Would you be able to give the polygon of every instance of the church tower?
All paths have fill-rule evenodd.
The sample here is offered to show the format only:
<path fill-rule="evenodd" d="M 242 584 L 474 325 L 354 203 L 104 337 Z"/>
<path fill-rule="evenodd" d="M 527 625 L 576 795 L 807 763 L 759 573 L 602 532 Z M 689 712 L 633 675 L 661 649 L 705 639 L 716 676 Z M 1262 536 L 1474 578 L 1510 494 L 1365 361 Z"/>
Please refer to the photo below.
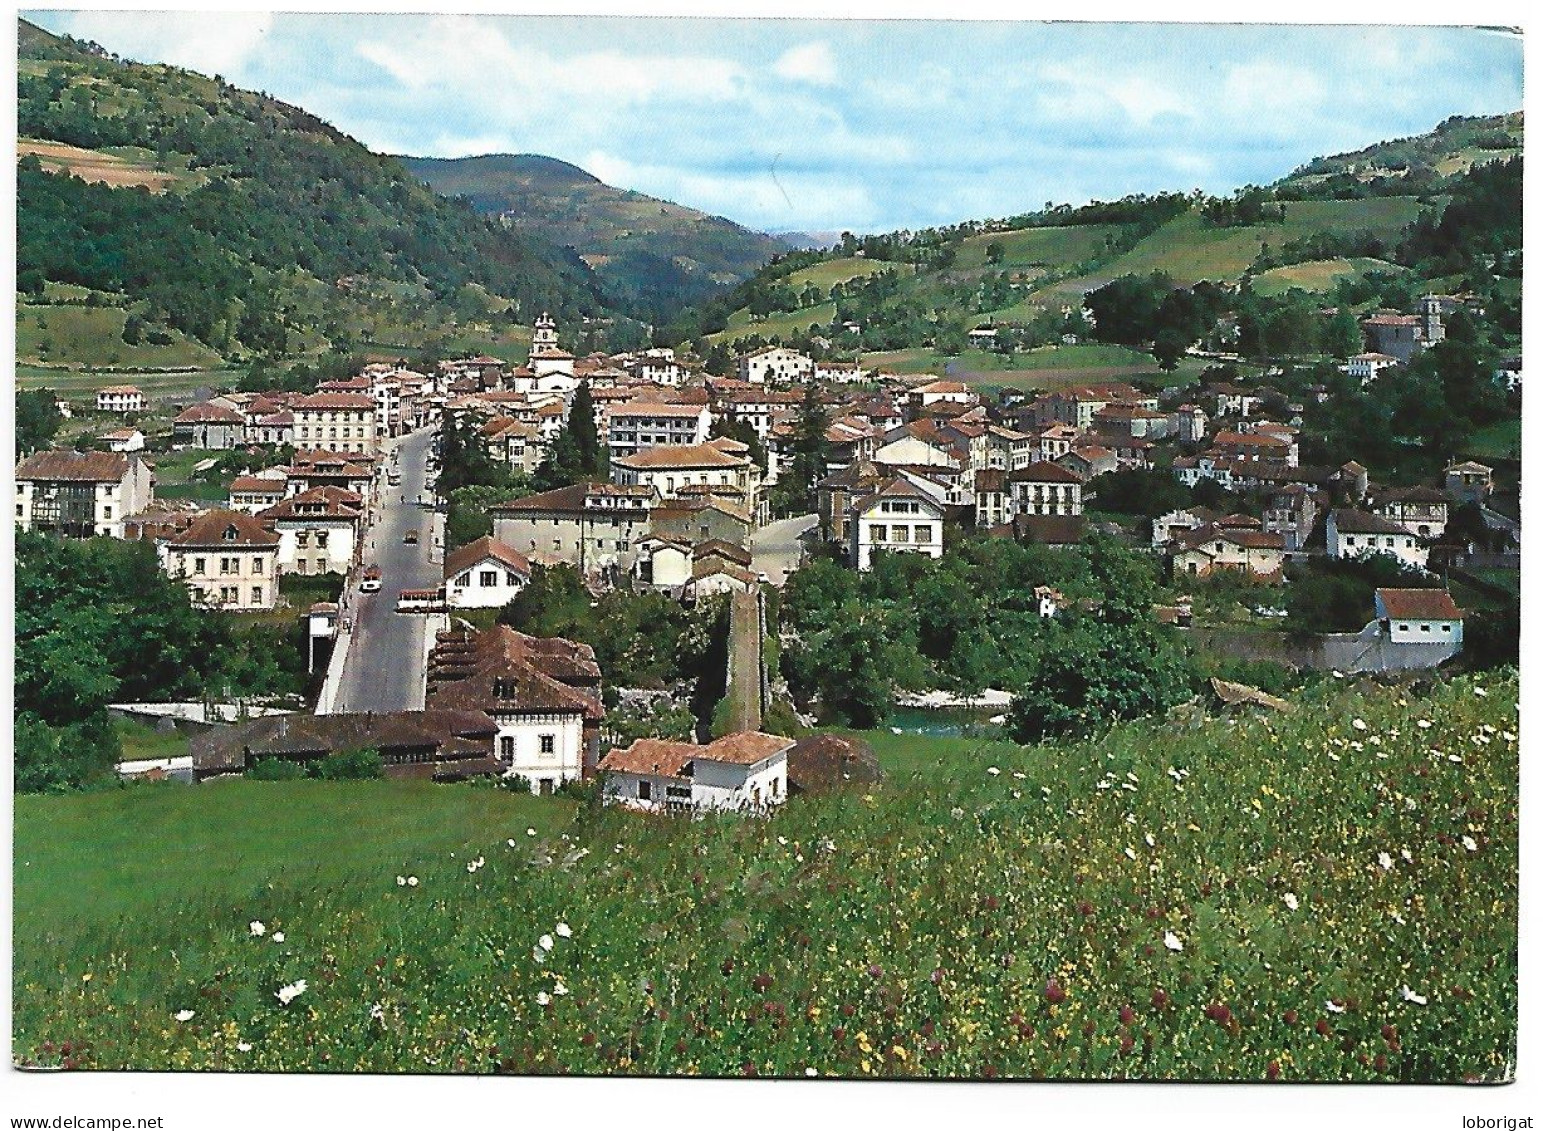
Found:
<path fill-rule="evenodd" d="M 555 321 L 549 313 L 543 312 L 535 322 L 531 351 L 532 358 L 557 354 L 561 352 L 559 345 Z"/>

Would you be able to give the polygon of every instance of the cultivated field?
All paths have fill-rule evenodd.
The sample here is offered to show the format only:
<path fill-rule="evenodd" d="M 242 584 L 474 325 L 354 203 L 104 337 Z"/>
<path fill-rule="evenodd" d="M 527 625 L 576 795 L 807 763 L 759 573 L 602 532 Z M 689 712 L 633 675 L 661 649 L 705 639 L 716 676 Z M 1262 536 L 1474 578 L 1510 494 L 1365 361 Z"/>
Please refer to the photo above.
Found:
<path fill-rule="evenodd" d="M 169 170 L 157 167 L 153 151 L 136 149 L 92 150 L 54 141 L 31 139 L 17 139 L 17 157 L 36 156 L 46 172 L 68 174 L 89 182 L 103 183 L 111 187 L 145 187 L 156 193 L 164 192 L 171 186 L 191 178 L 185 170 Z"/>
<path fill-rule="evenodd" d="M 1325 293 L 1333 290 L 1341 280 L 1361 277 L 1372 272 L 1398 274 L 1406 272 L 1408 268 L 1382 260 L 1366 258 L 1339 258 L 1305 262 L 1270 269 L 1256 276 L 1253 283 L 1255 291 L 1267 295 L 1280 295 L 1293 288 L 1316 293 Z"/>
<path fill-rule="evenodd" d="M 172 340 L 163 346 L 145 343 L 130 345 L 123 341 L 123 329 L 129 313 L 119 306 L 87 306 L 21 305 L 16 310 L 16 358 L 24 364 L 87 365 L 106 367 L 212 367 L 222 363 L 219 353 L 174 331 L 169 331 Z"/>
<path fill-rule="evenodd" d="M 772 819 L 666 820 L 464 787 L 316 782 L 149 788 L 17 801 L 14 1050 L 19 1063 L 111 1068 L 1103 1079 L 1446 1081 L 1509 1079 L 1514 1061 L 1517 963 L 1517 682 L 1494 673 L 1434 688 L 1318 686 L 1291 711 L 1264 719 L 1132 725 L 1091 743 L 1033 748 L 952 740 L 946 761 L 905 760 L 902 738 L 883 754 L 896 773 L 883 785 L 819 799 L 796 798 Z"/>

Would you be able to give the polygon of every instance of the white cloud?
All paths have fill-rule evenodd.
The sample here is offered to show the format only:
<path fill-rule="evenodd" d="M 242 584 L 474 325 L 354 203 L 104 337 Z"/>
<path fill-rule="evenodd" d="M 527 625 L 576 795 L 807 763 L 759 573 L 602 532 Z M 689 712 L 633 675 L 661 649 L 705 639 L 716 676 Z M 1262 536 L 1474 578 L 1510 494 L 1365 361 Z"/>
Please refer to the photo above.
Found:
<path fill-rule="evenodd" d="M 1304 111 L 1320 104 L 1324 97 L 1324 87 L 1317 75 L 1307 68 L 1264 61 L 1239 64 L 1229 67 L 1222 91 L 1222 104 L 1229 115 L 1245 118 L 1261 112 Z"/>
<path fill-rule="evenodd" d="M 838 77 L 838 66 L 828 43 L 821 41 L 801 45 L 784 52 L 771 67 L 774 73 L 784 79 L 821 86 L 830 86 L 836 84 Z"/>
<path fill-rule="evenodd" d="M 101 11 L 64 13 L 59 25 L 75 36 L 100 42 L 111 52 L 137 61 L 175 64 L 209 75 L 219 74 L 229 79 L 240 75 L 263 45 L 275 19 L 271 13 L 211 12 L 164 12 Z"/>

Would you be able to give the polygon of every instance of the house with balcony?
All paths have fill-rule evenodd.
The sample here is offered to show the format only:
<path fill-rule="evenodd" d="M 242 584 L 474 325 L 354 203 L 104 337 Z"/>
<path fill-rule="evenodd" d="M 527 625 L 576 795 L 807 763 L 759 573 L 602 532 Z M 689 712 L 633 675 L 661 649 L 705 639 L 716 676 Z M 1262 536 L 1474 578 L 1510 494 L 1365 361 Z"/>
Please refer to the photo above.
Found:
<path fill-rule="evenodd" d="M 123 537 L 123 519 L 146 509 L 154 498 L 153 466 L 138 453 L 83 451 L 65 449 L 37 451 L 25 458 L 16 469 L 15 523 L 21 530 L 38 530 L 69 538 Z"/>

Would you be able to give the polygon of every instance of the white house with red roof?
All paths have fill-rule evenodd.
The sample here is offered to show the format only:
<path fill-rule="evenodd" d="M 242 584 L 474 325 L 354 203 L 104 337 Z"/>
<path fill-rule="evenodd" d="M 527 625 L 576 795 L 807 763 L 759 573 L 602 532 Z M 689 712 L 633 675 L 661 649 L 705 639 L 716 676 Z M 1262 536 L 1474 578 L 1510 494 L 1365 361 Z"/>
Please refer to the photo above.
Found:
<path fill-rule="evenodd" d="M 490 536 L 484 536 L 449 554 L 445 559 L 444 572 L 445 602 L 452 609 L 482 608 L 500 608 L 518 595 L 529 582 L 531 574 L 531 563 L 522 553 Z"/>
<path fill-rule="evenodd" d="M 1461 644 L 1463 637 L 1463 614 L 1446 590 L 1429 588 L 1377 588 L 1375 595 L 1375 617 L 1392 643 L 1440 643 Z"/>
<path fill-rule="evenodd" d="M 729 734 L 703 746 L 644 737 L 625 747 L 611 750 L 599 762 L 605 802 L 648 811 L 735 810 L 756 813 L 781 805 L 787 798 L 787 755 L 795 741 L 790 738 L 755 731 Z"/>
<path fill-rule="evenodd" d="M 944 508 L 941 504 L 903 476 L 885 481 L 872 493 L 856 497 L 851 505 L 851 520 L 848 524 L 851 560 L 861 572 L 871 568 L 873 554 L 878 551 L 920 553 L 936 559 L 943 554 Z"/>

